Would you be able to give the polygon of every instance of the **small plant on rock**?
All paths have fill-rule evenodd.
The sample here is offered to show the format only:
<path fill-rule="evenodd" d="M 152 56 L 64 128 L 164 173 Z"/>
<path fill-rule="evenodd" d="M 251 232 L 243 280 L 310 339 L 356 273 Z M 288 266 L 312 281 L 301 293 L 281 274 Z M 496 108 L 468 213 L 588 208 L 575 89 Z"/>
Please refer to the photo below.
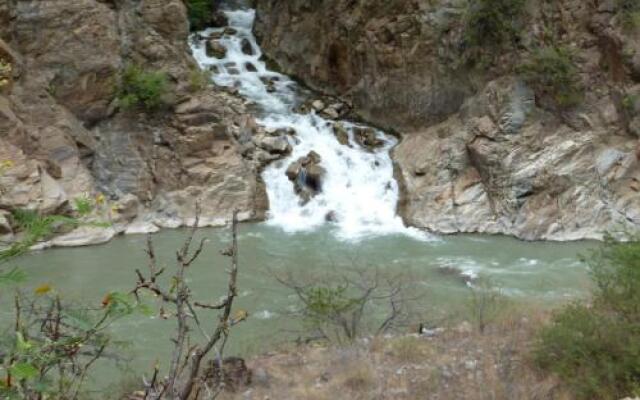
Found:
<path fill-rule="evenodd" d="M 533 54 L 530 60 L 521 64 L 518 69 L 526 82 L 533 87 L 540 99 L 550 98 L 555 106 L 562 108 L 568 108 L 576 106 L 582 101 L 583 95 L 583 89 L 580 83 L 578 73 L 578 69 L 575 64 L 571 53 L 567 48 L 561 47 L 546 47 L 538 50 Z"/>
<path fill-rule="evenodd" d="M 118 90 L 118 104 L 125 109 L 130 109 L 136 107 L 140 107 L 148 111 L 154 111 L 159 109 L 168 105 L 166 99 L 169 89 L 168 77 L 166 73 L 161 71 L 147 71 L 136 65 L 129 65 L 123 73 L 120 86 Z"/>
<path fill-rule="evenodd" d="M 80 223 L 77 219 L 61 215 L 55 215 L 43 216 L 32 210 L 17 209 L 12 212 L 12 218 L 16 229 L 24 234 L 23 239 L 14 243 L 9 247 L 0 251 L 0 263 L 28 252 L 31 247 L 39 242 L 48 238 L 58 229 L 62 229 L 66 227 L 76 227 Z"/>
<path fill-rule="evenodd" d="M 465 40 L 470 47 L 500 47 L 517 41 L 520 22 L 524 13 L 526 0 L 470 0 L 465 18 L 465 30 L 464 32 Z"/>
<path fill-rule="evenodd" d="M 190 70 L 188 78 L 189 78 L 189 90 L 194 93 L 204 90 L 211 82 L 211 72 L 208 70 L 202 70 L 198 68 L 193 68 L 195 69 Z"/>
<path fill-rule="evenodd" d="M 81 196 L 74 199 L 74 207 L 79 216 L 85 216 L 89 214 L 93 211 L 94 206 L 92 200 L 87 196 Z"/>
<path fill-rule="evenodd" d="M 623 24 L 625 28 L 630 29 L 637 29 L 640 25 L 640 1 L 636 0 L 617 0 L 617 9 Z"/>

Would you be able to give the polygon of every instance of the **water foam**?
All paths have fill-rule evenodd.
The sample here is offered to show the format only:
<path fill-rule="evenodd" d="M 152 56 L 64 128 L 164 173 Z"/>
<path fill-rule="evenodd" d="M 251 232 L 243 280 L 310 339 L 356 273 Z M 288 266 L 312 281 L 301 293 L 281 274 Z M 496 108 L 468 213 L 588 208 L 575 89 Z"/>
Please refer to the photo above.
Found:
<path fill-rule="evenodd" d="M 268 223 L 280 227 L 289 233 L 312 230 L 326 223 L 326 216 L 330 213 L 335 216 L 336 232 L 340 238 L 357 240 L 364 237 L 388 234 L 405 234 L 421 240 L 429 240 L 430 236 L 416 229 L 405 227 L 396 210 L 399 194 L 398 185 L 393 176 L 393 165 L 389 152 L 396 143 L 396 139 L 376 130 L 376 136 L 385 143 L 374 151 L 365 150 L 355 142 L 353 130 L 357 125 L 342 121 L 349 135 L 349 146 L 340 144 L 333 133 L 334 121 L 313 113 L 301 114 L 294 111 L 300 90 L 294 81 L 284 75 L 268 70 L 261 58 L 262 53 L 252 32 L 256 11 L 249 9 L 226 11 L 230 26 L 236 31 L 222 35 L 218 42 L 226 48 L 226 56 L 221 59 L 206 56 L 205 39 L 214 33 L 219 35 L 224 29 L 208 29 L 198 34 L 192 41 L 193 53 L 201 68 L 214 70 L 213 79 L 217 85 L 235 87 L 243 97 L 257 106 L 261 113 L 258 123 L 266 128 L 293 128 L 296 132 L 296 139 L 291 142 L 293 150 L 289 156 L 268 166 L 263 174 L 270 202 L 269 218 Z M 289 165 L 313 150 L 321 156 L 321 165 L 327 172 L 321 192 L 303 206 L 285 172 Z M 242 50 L 244 41 L 249 43 L 253 54 L 245 54 Z M 272 81 L 273 88 L 269 88 L 265 81 Z"/>

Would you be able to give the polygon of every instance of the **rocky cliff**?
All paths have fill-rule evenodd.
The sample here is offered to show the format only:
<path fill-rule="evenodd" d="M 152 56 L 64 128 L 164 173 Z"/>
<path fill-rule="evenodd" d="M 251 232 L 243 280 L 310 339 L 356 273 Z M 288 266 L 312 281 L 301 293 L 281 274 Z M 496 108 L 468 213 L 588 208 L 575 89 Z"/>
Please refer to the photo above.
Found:
<path fill-rule="evenodd" d="M 216 224 L 228 218 L 233 208 L 239 208 L 243 219 L 261 218 L 267 207 L 266 193 L 259 177 L 260 163 L 241 156 L 236 138 L 258 128 L 245 113 L 245 104 L 231 93 L 217 89 L 198 90 L 190 83 L 197 75 L 197 66 L 190 53 L 187 40 L 189 31 L 185 4 L 180 0 L 0 0 L 0 161 L 3 165 L 0 178 L 0 235 L 12 234 L 10 212 L 17 209 L 32 209 L 44 214 L 73 214 L 74 199 L 105 194 L 108 204 L 105 213 L 115 226 L 94 240 L 105 240 L 122 230 L 139 231 L 155 230 L 159 226 L 177 227 L 193 218 L 195 200 L 201 203 L 203 224 Z M 116 89 L 128 65 L 165 73 L 170 87 L 164 110 L 151 112 L 138 109 L 124 110 L 118 105 Z M 86 230 L 59 242 L 77 245 L 92 238 Z"/>
<path fill-rule="evenodd" d="M 287 73 L 296 76 L 310 86 L 350 101 L 360 117 L 401 134 L 403 140 L 393 152 L 404 193 L 399 209 L 407 224 L 441 232 L 480 232 L 512 234 L 521 238 L 564 240 L 599 237 L 604 229 L 640 226 L 640 36 L 636 20 L 632 27 L 619 0 L 515 2 L 505 4 L 522 4 L 521 16 L 506 14 L 505 30 L 488 25 L 499 6 L 477 16 L 482 0 L 329 0 L 325 1 L 293 0 L 258 0 L 256 33 L 265 52 Z"/>

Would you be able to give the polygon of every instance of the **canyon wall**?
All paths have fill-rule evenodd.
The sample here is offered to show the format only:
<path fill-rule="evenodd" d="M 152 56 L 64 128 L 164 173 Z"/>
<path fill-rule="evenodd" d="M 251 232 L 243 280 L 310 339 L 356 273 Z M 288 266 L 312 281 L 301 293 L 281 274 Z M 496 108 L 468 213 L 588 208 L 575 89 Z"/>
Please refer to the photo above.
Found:
<path fill-rule="evenodd" d="M 439 232 L 478 232 L 511 234 L 524 239 L 568 240 L 601 237 L 604 230 L 637 228 L 640 223 L 640 35 L 637 28 L 626 27 L 615 1 L 582 1 L 574 0 L 527 2 L 513 42 L 501 46 L 488 40 L 476 47 L 465 29 L 473 4 L 463 0 L 321 0 L 258 0 L 256 32 L 265 53 L 283 70 L 315 89 L 341 97 L 353 105 L 358 117 L 400 134 L 403 139 L 393 153 L 404 195 L 398 208 L 407 224 Z M 538 80 L 548 80 L 540 49 L 564 49 L 572 55 L 570 69 L 580 90 L 580 99 L 567 105 L 570 93 L 557 87 L 555 95 L 526 79 L 525 64 L 541 70 Z"/>
<path fill-rule="evenodd" d="M 12 235 L 11 212 L 17 209 L 32 209 L 44 214 L 73 214 L 74 199 L 104 195 L 109 205 L 106 213 L 113 227 L 108 234 L 100 233 L 96 240 L 105 239 L 122 230 L 155 230 L 159 226 L 177 227 L 193 218 L 195 201 L 199 201 L 202 208 L 202 224 L 218 224 L 229 218 L 233 209 L 240 209 L 242 220 L 262 218 L 268 206 L 264 186 L 259 177 L 260 163 L 242 156 L 236 138 L 256 129 L 255 124 L 246 114 L 244 102 L 231 92 L 218 89 L 192 87 L 198 70 L 188 45 L 189 30 L 185 4 L 180 0 L 0 0 L 0 54 L 4 75 L 0 75 L 0 162 L 3 166 L 0 177 L 0 235 Z M 161 111 L 147 112 L 140 109 L 122 110 L 117 100 L 117 88 L 124 70 L 132 64 L 145 70 L 165 72 L 171 87 L 163 100 L 167 105 Z M 73 244 L 84 241 L 85 232 L 67 242 Z"/>

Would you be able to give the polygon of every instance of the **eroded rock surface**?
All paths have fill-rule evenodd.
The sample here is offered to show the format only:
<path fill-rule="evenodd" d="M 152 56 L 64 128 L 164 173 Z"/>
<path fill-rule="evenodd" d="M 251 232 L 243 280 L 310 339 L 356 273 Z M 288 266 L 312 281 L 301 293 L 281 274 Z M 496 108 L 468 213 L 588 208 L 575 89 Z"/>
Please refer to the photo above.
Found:
<path fill-rule="evenodd" d="M 137 221 L 130 231 L 154 230 L 146 224 L 180 226 L 192 221 L 195 201 L 201 204 L 203 224 L 217 224 L 229 218 L 233 209 L 239 209 L 244 220 L 262 218 L 267 207 L 266 194 L 258 173 L 263 166 L 252 157 L 242 156 L 241 137 L 254 135 L 257 129 L 247 119 L 244 102 L 229 92 L 210 88 L 194 89 L 190 83 L 197 66 L 190 53 L 187 37 L 189 32 L 185 4 L 180 0 L 111 1 L 85 0 L 27 0 L 18 2 L 5 2 L 0 7 L 0 59 L 5 80 L 0 89 L 0 160 L 2 164 L 0 210 L 4 213 L 20 208 L 32 209 L 44 214 L 69 212 L 76 197 L 103 193 L 112 207 L 116 233 L 126 230 L 127 224 Z M 159 112 L 125 111 L 118 108 L 116 88 L 123 71 L 128 65 L 137 65 L 146 70 L 164 71 L 167 75 L 170 87 L 167 107 Z M 72 245 L 82 242 L 82 234 L 92 243 L 108 239 L 79 230 L 53 244 Z M 227 23 L 217 16 L 219 25 Z"/>
<path fill-rule="evenodd" d="M 639 84 L 640 37 L 621 26 L 614 2 L 591 3 L 574 0 L 563 0 L 545 7 L 533 2 L 527 8 L 526 24 L 516 44 L 502 49 L 487 45 L 479 49 L 470 49 L 463 30 L 467 1 L 333 0 L 319 2 L 266 0 L 258 2 L 256 33 L 266 54 L 276 61 L 284 72 L 297 76 L 310 86 L 340 97 L 365 119 L 401 134 L 401 141 L 393 153 L 403 194 L 398 209 L 408 224 L 440 232 L 482 232 L 511 234 L 521 238 L 565 240 L 600 237 L 604 230 L 640 226 L 640 199 Z M 518 69 L 522 62 L 530 60 L 537 48 L 551 44 L 568 48 L 573 55 L 578 83 L 585 91 L 577 106 L 561 108 L 547 95 L 526 84 Z M 355 139 L 367 147 L 369 137 L 361 135 Z"/>

